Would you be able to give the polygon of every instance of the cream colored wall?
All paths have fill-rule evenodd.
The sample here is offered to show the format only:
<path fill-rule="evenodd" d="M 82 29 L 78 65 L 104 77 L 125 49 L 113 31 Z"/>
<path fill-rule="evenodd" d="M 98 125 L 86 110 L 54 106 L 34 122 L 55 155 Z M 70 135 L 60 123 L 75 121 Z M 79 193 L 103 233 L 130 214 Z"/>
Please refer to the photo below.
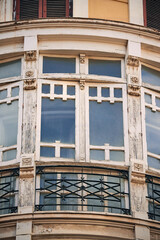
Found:
<path fill-rule="evenodd" d="M 89 10 L 89 18 L 97 18 L 111 20 L 127 22 L 129 22 L 129 15 L 128 0 L 88 0 L 89 7 L 88 12 Z"/>

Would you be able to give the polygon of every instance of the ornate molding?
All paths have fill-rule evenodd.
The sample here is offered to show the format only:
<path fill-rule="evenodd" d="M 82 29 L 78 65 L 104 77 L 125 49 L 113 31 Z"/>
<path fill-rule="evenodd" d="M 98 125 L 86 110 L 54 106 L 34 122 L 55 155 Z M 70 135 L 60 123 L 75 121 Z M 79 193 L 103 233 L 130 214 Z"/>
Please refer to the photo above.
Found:
<path fill-rule="evenodd" d="M 80 63 L 83 64 L 85 63 L 85 54 L 80 54 Z"/>
<path fill-rule="evenodd" d="M 83 90 L 84 90 L 85 86 L 85 80 L 84 79 L 82 80 L 81 78 L 80 83 L 80 89 Z"/>
<path fill-rule="evenodd" d="M 140 90 L 140 86 L 134 85 L 129 84 L 128 87 L 128 94 L 134 96 L 140 96 L 141 94 Z"/>
<path fill-rule="evenodd" d="M 34 167 L 23 167 L 21 168 L 20 169 L 20 178 L 34 178 Z"/>
<path fill-rule="evenodd" d="M 24 90 L 32 90 L 36 89 L 37 85 L 36 84 L 36 79 L 25 79 L 24 82 Z"/>
<path fill-rule="evenodd" d="M 35 61 L 37 58 L 37 53 L 34 49 L 34 51 L 26 51 L 25 54 L 25 60 L 28 61 Z"/>
<path fill-rule="evenodd" d="M 127 61 L 127 65 L 130 66 L 135 67 L 139 67 L 139 58 L 134 56 L 128 56 Z"/>
<path fill-rule="evenodd" d="M 132 172 L 131 177 L 131 182 L 134 183 L 141 184 L 145 184 L 145 174 L 144 173 L 136 172 Z"/>
<path fill-rule="evenodd" d="M 25 77 L 29 77 L 29 78 L 34 76 L 34 71 L 30 70 L 28 71 L 26 71 L 25 76 Z"/>

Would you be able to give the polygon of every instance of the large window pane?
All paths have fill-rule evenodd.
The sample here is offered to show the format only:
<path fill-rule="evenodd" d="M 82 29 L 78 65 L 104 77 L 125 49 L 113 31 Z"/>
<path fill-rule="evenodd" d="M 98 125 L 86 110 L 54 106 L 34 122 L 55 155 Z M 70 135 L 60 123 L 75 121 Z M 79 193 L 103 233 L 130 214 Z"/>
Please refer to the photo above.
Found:
<path fill-rule="evenodd" d="M 146 107 L 146 128 L 147 144 L 147 148 L 149 152 L 157 154 L 160 154 L 160 149 L 159 145 L 160 139 L 160 112 L 156 111 L 157 112 L 154 112 L 149 108 Z"/>
<path fill-rule="evenodd" d="M 89 74 L 103 75 L 108 76 L 117 77 L 121 77 L 121 61 L 114 61 L 104 60 L 100 60 L 90 59 L 89 62 Z"/>
<path fill-rule="evenodd" d="M 53 58 L 49 57 L 44 57 L 43 60 L 43 73 L 75 73 L 75 58 L 63 58 L 51 57 Z"/>
<path fill-rule="evenodd" d="M 145 66 L 142 66 L 142 80 L 143 82 L 158 86 L 160 86 L 160 72 L 153 69 L 149 68 Z"/>
<path fill-rule="evenodd" d="M 16 60 L 11 62 L 1 63 L 0 66 L 0 78 L 7 78 L 16 76 L 20 76 L 21 74 L 21 60 L 19 59 L 20 60 Z"/>
<path fill-rule="evenodd" d="M 2 145 L 4 147 L 12 146 L 17 144 L 17 136 L 18 118 L 18 101 L 14 101 L 10 104 L 5 104 L 7 103 L 0 104 L 0 145 Z"/>
<path fill-rule="evenodd" d="M 107 143 L 113 146 L 123 146 L 123 120 L 122 107 L 122 103 L 118 102 L 114 103 L 115 104 L 110 104 L 110 102 L 106 102 L 98 103 L 95 101 L 90 101 L 90 106 L 89 104 L 90 110 L 89 109 L 90 119 L 90 144 L 93 145 L 103 145 Z"/>
<path fill-rule="evenodd" d="M 69 143 L 71 144 L 75 142 L 75 102 L 74 100 L 70 100 L 64 101 L 61 99 L 56 99 L 53 101 L 47 98 L 42 98 L 42 108 L 41 129 L 41 141 L 46 142 L 52 142 L 59 141 L 63 143 Z"/>

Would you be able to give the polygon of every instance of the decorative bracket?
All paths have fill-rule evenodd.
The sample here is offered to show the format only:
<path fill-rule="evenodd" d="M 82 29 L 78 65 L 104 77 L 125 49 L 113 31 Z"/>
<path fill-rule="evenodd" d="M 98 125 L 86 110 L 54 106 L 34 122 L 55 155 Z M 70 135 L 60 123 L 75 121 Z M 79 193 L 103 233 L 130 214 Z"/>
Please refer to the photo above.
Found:
<path fill-rule="evenodd" d="M 84 90 L 85 84 L 85 80 L 84 79 L 80 79 L 80 89 L 83 90 Z"/>
<path fill-rule="evenodd" d="M 36 89 L 37 85 L 36 87 L 36 79 L 25 79 L 24 82 L 24 90 L 32 90 Z"/>
<path fill-rule="evenodd" d="M 139 67 L 139 58 L 134 56 L 130 56 L 130 54 L 127 59 L 127 65 L 130 66 L 135 67 Z"/>
<path fill-rule="evenodd" d="M 37 53 L 34 49 L 34 51 L 26 51 L 25 54 L 25 60 L 28 61 L 35 61 L 37 58 Z"/>
<path fill-rule="evenodd" d="M 85 54 L 80 54 L 80 63 L 83 64 L 85 63 Z"/>

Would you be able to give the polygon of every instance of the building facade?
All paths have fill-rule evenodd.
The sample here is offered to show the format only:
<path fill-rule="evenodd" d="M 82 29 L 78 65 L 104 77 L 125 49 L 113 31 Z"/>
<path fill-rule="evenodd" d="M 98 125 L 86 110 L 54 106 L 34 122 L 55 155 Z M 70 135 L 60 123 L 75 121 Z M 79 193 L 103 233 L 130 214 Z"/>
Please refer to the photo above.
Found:
<path fill-rule="evenodd" d="M 159 149 L 160 135 L 160 6 L 159 0 L 61 0 L 54 1 L 47 0 L 0 0 L 0 7 L 0 239 L 15 240 L 68 239 L 124 240 L 122 239 L 160 240 L 160 153 Z"/>

